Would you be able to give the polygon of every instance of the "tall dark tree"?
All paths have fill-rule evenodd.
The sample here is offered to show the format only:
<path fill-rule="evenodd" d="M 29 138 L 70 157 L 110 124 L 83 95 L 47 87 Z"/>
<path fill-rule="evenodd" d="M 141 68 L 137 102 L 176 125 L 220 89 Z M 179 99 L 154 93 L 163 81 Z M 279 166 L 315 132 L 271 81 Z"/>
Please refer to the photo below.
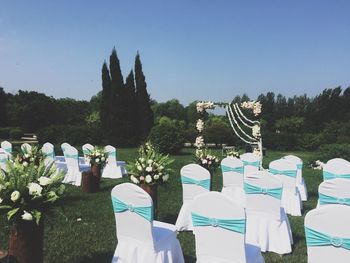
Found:
<path fill-rule="evenodd" d="M 106 62 L 104 62 L 102 69 L 102 92 L 100 106 L 100 114 L 102 129 L 104 132 L 104 136 L 108 139 L 110 139 L 111 135 L 110 128 L 112 124 L 111 112 L 113 109 L 113 100 L 112 95 L 111 80 L 109 71 Z"/>
<path fill-rule="evenodd" d="M 136 115 L 137 121 L 137 126 L 138 138 L 140 141 L 145 140 L 149 133 L 153 125 L 153 113 L 151 108 L 150 97 L 147 91 L 147 86 L 144 74 L 142 70 L 142 66 L 139 53 L 137 53 L 135 60 L 135 72 L 136 94 L 136 99 L 137 111 Z"/>
<path fill-rule="evenodd" d="M 127 137 L 126 143 L 127 141 L 128 145 L 134 145 L 136 141 L 136 129 L 135 131 L 136 123 L 136 96 L 135 83 L 133 71 L 132 69 L 126 79 L 125 87 L 124 92 L 125 98 L 124 102 L 126 110 L 127 109 L 125 117 L 126 117 L 126 125 L 125 129 Z"/>
<path fill-rule="evenodd" d="M 8 125 L 6 108 L 7 96 L 3 88 L 1 86 L 0 89 L 0 127 L 6 127 L 6 125 Z"/>

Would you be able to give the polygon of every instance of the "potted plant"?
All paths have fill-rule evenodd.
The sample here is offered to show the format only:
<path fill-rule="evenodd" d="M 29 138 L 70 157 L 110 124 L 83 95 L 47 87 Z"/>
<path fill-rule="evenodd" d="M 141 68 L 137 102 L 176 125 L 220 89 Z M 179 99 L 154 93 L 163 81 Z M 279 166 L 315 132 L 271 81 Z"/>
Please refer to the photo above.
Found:
<path fill-rule="evenodd" d="M 53 164 L 47 165 L 41 160 L 37 163 L 37 158 L 32 159 L 28 157 L 19 156 L 14 160 L 8 161 L 6 171 L 0 170 L 0 214 L 6 215 L 7 219 L 11 226 L 9 241 L 9 250 L 8 254 L 11 262 L 26 263 L 39 263 L 43 262 L 43 217 L 57 200 L 61 197 L 64 192 L 65 188 L 62 182 L 64 176 L 62 172 L 58 171 Z"/>
<path fill-rule="evenodd" d="M 103 148 L 95 146 L 93 149 L 94 150 L 89 151 L 87 155 L 86 155 L 88 160 L 89 160 L 91 166 L 91 170 L 94 176 L 98 177 L 99 179 L 101 176 L 101 171 L 102 169 L 105 165 L 107 161 L 108 155 L 108 154 Z"/>
<path fill-rule="evenodd" d="M 203 149 L 197 149 L 195 155 L 195 162 L 205 168 L 209 171 L 211 176 L 210 185 L 210 190 L 212 190 L 212 183 L 213 175 L 215 171 L 219 166 L 219 159 L 215 155 L 211 153 L 211 151 L 206 148 L 201 148 Z"/>
<path fill-rule="evenodd" d="M 157 216 L 157 186 L 164 183 L 168 180 L 170 171 L 169 165 L 175 160 L 170 159 L 168 155 L 161 154 L 152 144 L 148 142 L 140 147 L 139 151 L 139 155 L 137 159 L 132 163 L 128 165 L 128 169 L 131 181 L 138 185 L 148 193 L 151 197 L 153 201 L 154 207 L 154 215 Z"/>

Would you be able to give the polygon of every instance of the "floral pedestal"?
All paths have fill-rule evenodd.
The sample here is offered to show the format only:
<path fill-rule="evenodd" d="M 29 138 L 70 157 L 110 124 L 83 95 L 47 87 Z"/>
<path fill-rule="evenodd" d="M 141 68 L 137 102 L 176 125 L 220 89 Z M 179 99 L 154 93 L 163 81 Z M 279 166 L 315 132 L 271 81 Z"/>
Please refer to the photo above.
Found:
<path fill-rule="evenodd" d="M 9 258 L 9 262 L 22 263 L 43 263 L 43 225 L 42 221 L 38 226 L 34 221 L 22 221 L 13 225 L 10 232 L 9 243 L 9 253 L 8 251 Z"/>
<path fill-rule="evenodd" d="M 92 175 L 94 178 L 95 186 L 95 190 L 94 188 L 95 192 L 96 192 L 100 190 L 100 186 L 101 172 L 101 165 L 93 164 L 92 166 L 91 164 L 91 169 Z"/>
<path fill-rule="evenodd" d="M 151 197 L 153 202 L 154 214 L 154 219 L 158 218 L 157 217 L 157 211 L 158 213 L 157 204 L 157 184 L 150 185 L 146 184 L 140 184 L 140 187 L 148 193 Z"/>

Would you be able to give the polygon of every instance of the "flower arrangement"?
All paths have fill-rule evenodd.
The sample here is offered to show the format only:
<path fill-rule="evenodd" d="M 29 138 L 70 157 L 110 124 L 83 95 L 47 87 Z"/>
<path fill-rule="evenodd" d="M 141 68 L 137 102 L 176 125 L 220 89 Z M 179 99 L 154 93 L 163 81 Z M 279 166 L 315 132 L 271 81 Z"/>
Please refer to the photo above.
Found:
<path fill-rule="evenodd" d="M 325 164 L 326 163 L 321 162 L 323 161 L 317 160 L 315 162 L 311 164 L 311 168 L 315 170 L 322 170 Z"/>
<path fill-rule="evenodd" d="M 245 102 L 241 103 L 241 107 L 245 109 L 251 109 L 253 110 L 253 114 L 256 116 L 257 116 L 261 113 L 262 105 L 259 101 L 255 102 L 257 101 L 243 101 Z"/>
<path fill-rule="evenodd" d="M 16 159 L 18 163 L 22 164 L 23 166 L 27 166 L 31 164 L 34 164 L 38 166 L 44 159 L 45 157 L 42 151 L 37 146 L 33 146 L 31 149 L 25 148 L 23 148 L 21 152 L 17 155 Z"/>
<path fill-rule="evenodd" d="M 203 112 L 207 109 L 214 109 L 214 107 L 215 107 L 213 102 L 198 102 L 196 105 L 197 112 L 201 113 L 202 112 Z"/>
<path fill-rule="evenodd" d="M 206 110 L 209 109 L 214 109 L 215 107 L 214 103 L 212 102 L 198 102 L 196 105 L 197 112 L 199 116 L 199 117 L 196 123 L 196 128 L 198 132 L 198 134 L 196 138 L 195 144 L 194 144 L 197 149 L 200 149 L 204 147 L 205 146 L 203 134 L 204 128 L 204 120 L 206 116 Z"/>
<path fill-rule="evenodd" d="M 62 183 L 64 176 L 63 172 L 58 171 L 52 162 L 50 165 L 45 165 L 43 161 L 36 163 L 37 158 L 32 156 L 31 158 L 27 157 L 24 159 L 17 158 L 16 160 L 7 162 L 7 170 L 0 172 L 0 214 L 6 214 L 8 221 L 12 222 L 27 221 L 34 221 L 39 225 L 42 216 L 64 193 L 65 187 Z M 34 157 L 34 161 L 30 160 Z"/>
<path fill-rule="evenodd" d="M 234 150 L 235 149 L 231 149 L 226 151 L 226 156 L 229 157 L 229 156 L 239 158 L 240 157 L 239 152 Z"/>
<path fill-rule="evenodd" d="M 214 155 L 206 148 L 204 149 L 198 149 L 196 150 L 195 159 L 196 163 L 209 170 L 214 170 L 219 167 L 219 158 Z"/>
<path fill-rule="evenodd" d="M 147 143 L 141 146 L 139 150 L 139 157 L 132 164 L 128 165 L 129 172 L 131 181 L 136 184 L 146 184 L 150 185 L 155 184 L 160 184 L 165 182 L 168 180 L 171 169 L 167 167 L 175 160 L 170 159 L 168 155 L 164 155 L 158 152 L 157 150 L 151 143 L 147 142 Z"/>
<path fill-rule="evenodd" d="M 90 164 L 90 165 L 94 165 L 103 166 L 106 164 L 108 156 L 108 154 L 103 148 L 95 146 L 87 155 L 87 159 L 89 160 Z"/>
<path fill-rule="evenodd" d="M 258 138 L 262 137 L 261 136 L 261 134 L 260 130 L 261 130 L 259 125 L 254 125 L 252 128 L 252 133 L 253 137 Z"/>

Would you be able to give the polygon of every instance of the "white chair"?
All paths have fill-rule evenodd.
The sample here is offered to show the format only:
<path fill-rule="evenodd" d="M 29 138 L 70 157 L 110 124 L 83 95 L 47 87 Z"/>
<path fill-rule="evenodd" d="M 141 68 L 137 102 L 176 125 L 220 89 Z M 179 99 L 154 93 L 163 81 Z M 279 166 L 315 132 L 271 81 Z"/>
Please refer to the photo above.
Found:
<path fill-rule="evenodd" d="M 240 159 L 233 157 L 225 157 L 221 162 L 221 167 L 223 178 L 223 187 L 221 192 L 229 198 L 236 202 L 236 203 L 242 207 L 245 207 L 245 195 L 243 187 L 244 173 L 244 168 L 243 163 Z"/>
<path fill-rule="evenodd" d="M 329 160 L 328 159 L 327 164 L 337 163 L 344 164 L 350 164 L 350 162 L 342 158 L 334 158 Z"/>
<path fill-rule="evenodd" d="M 55 155 L 54 148 L 53 144 L 47 142 L 43 144 L 42 149 L 42 153 L 43 153 L 45 157 L 44 161 L 46 165 L 48 165 L 55 161 Z"/>
<path fill-rule="evenodd" d="M 111 194 L 113 207 L 115 215 L 118 243 L 111 263 L 146 263 L 161 263 L 165 262 L 170 263 L 183 263 L 184 260 L 180 244 L 176 237 L 176 229 L 174 225 L 169 224 L 153 220 L 153 203 L 151 198 L 142 188 L 130 183 L 124 183 L 114 187 Z"/>
<path fill-rule="evenodd" d="M 283 186 L 283 190 L 281 202 L 284 209 L 286 213 L 295 216 L 301 216 L 302 202 L 300 196 L 299 190 L 296 186 L 297 168 L 295 163 L 289 161 L 284 159 L 281 159 L 273 161 L 269 164 L 269 172 L 273 174 L 282 182 Z"/>
<path fill-rule="evenodd" d="M 349 179 L 350 179 L 350 163 L 346 162 L 334 162 L 335 161 L 328 163 L 328 162 L 324 165 L 323 170 L 323 179 L 324 181 L 338 178 Z"/>
<path fill-rule="evenodd" d="M 245 153 L 241 155 L 240 154 L 240 159 L 241 159 L 244 165 L 244 174 L 245 176 L 251 173 L 257 172 L 259 170 L 261 159 L 259 156 L 253 153 Z"/>
<path fill-rule="evenodd" d="M 247 203 L 246 204 L 246 215 L 247 219 L 246 224 L 246 242 L 252 244 L 256 244 L 260 247 L 262 252 L 270 251 L 280 254 L 284 254 L 291 253 L 292 235 L 287 215 L 281 205 L 281 201 L 283 189 L 282 183 L 276 178 L 266 171 L 258 171 L 258 172 L 250 174 L 245 178 L 244 187 L 246 194 Z"/>
<path fill-rule="evenodd" d="M 121 166 L 118 166 L 117 163 L 116 154 L 117 156 L 116 148 L 110 145 L 105 146 L 105 150 L 108 154 L 107 162 L 102 172 L 102 177 L 105 178 L 111 178 L 113 179 L 122 178 L 123 174 L 121 168 Z"/>
<path fill-rule="evenodd" d="M 197 164 L 188 164 L 183 167 L 180 171 L 183 193 L 183 204 L 180 210 L 176 223 L 176 226 L 179 232 L 180 231 L 192 230 L 191 217 L 189 207 L 194 198 L 200 194 L 210 191 L 210 174 L 208 170 Z"/>
<path fill-rule="evenodd" d="M 32 148 L 32 146 L 31 145 L 27 143 L 23 143 L 21 146 L 21 150 L 24 152 L 30 152 Z"/>
<path fill-rule="evenodd" d="M 297 167 L 297 175 L 296 179 L 297 187 L 299 191 L 301 198 L 302 201 L 307 201 L 308 196 L 307 189 L 305 182 L 302 176 L 303 162 L 300 158 L 294 155 L 287 155 L 282 158 L 296 163 Z"/>
<path fill-rule="evenodd" d="M 74 184 L 72 185 L 80 186 L 81 184 L 81 180 L 82 176 L 81 172 L 79 168 L 78 156 L 78 152 L 76 148 L 75 148 L 71 146 L 66 148 L 65 149 L 65 156 L 67 168 L 67 172 L 63 181 L 65 183 Z"/>
<path fill-rule="evenodd" d="M 12 154 L 12 144 L 9 142 L 5 140 L 6 141 L 1 142 L 1 147 L 10 157 Z"/>
<path fill-rule="evenodd" d="M 90 144 L 84 144 L 82 147 L 84 157 L 85 161 L 85 163 L 89 163 L 90 161 L 89 157 L 87 156 L 92 150 L 93 152 L 94 146 Z"/>
<path fill-rule="evenodd" d="M 195 237 L 197 263 L 222 263 L 237 262 L 260 263 L 264 262 L 261 252 L 259 247 L 245 242 L 245 213 L 244 209 L 222 194 L 218 192 L 209 192 L 200 195 L 194 199 L 190 207 L 191 211 L 193 230 Z"/>
<path fill-rule="evenodd" d="M 341 205 L 326 205 L 313 210 L 309 211 L 305 217 L 305 232 L 307 247 L 308 263 L 328 263 L 332 262 L 341 263 L 350 263 L 350 229 L 349 225 L 350 219 L 350 207 Z"/>
<path fill-rule="evenodd" d="M 9 157 L 8 153 L 2 148 L 0 148 L 0 169 L 4 170 L 5 172 L 6 170 L 6 162 L 8 161 Z"/>
<path fill-rule="evenodd" d="M 350 180 L 346 179 L 338 178 L 331 180 L 327 180 L 321 183 L 319 186 L 318 190 L 319 194 L 318 207 L 320 206 L 332 204 L 340 204 L 350 206 Z"/>

